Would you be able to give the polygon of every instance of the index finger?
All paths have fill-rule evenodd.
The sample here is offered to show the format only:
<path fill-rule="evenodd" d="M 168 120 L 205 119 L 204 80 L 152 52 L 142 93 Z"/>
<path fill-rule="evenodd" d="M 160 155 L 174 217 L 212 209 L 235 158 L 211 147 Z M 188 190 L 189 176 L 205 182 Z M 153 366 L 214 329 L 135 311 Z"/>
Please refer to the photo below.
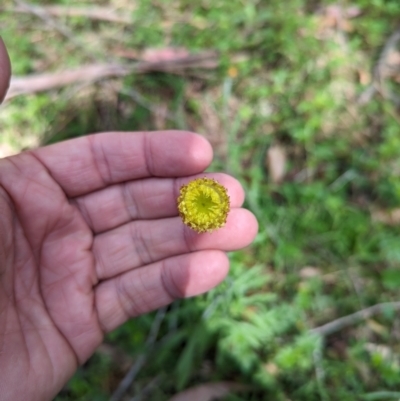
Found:
<path fill-rule="evenodd" d="M 139 132 L 127 133 L 121 132 L 97 134 L 84 137 L 33 150 L 32 152 L 45 166 L 49 171 L 51 175 L 63 189 L 67 196 L 72 197 L 85 194 L 119 182 L 149 177 L 177 177 L 201 173 L 210 163 L 212 159 L 212 149 L 207 140 L 197 134 L 183 131 L 155 131 L 153 132 Z"/>

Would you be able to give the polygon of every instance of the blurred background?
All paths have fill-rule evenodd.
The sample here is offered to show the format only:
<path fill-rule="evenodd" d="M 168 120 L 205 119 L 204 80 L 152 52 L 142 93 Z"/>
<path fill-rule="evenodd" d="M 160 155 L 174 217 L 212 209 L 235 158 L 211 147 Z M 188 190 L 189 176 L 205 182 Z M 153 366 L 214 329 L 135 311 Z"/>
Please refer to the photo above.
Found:
<path fill-rule="evenodd" d="M 56 401 L 89 400 L 152 400 L 169 401 L 254 400 L 293 401 L 400 400 L 400 161 L 400 2 L 396 0 L 197 0 L 54 0 L 38 1 L 2 0 L 0 7 L 0 29 L 11 56 L 14 76 L 9 94 L 0 112 L 0 157 L 27 149 L 100 131 L 184 129 L 199 132 L 211 141 L 216 155 L 210 171 L 224 171 L 238 177 L 247 192 L 246 206 L 257 216 L 261 228 L 254 244 L 245 250 L 231 254 L 231 273 L 224 283 L 207 295 L 177 302 L 167 308 L 131 321 L 106 337 L 105 342 L 57 396 Z"/>

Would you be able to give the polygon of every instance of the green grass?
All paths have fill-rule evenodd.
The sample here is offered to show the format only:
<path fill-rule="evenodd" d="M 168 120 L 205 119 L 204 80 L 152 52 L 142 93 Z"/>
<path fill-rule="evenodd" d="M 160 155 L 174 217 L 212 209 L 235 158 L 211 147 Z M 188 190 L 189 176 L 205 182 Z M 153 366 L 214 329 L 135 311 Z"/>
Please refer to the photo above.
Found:
<path fill-rule="evenodd" d="M 104 130 L 118 129 L 135 130 L 169 128 L 189 129 L 203 134 L 213 142 L 216 158 L 211 170 L 224 170 L 238 177 L 247 191 L 246 206 L 257 215 L 261 232 L 252 247 L 230 255 L 232 270 L 226 282 L 205 296 L 173 303 L 164 317 L 156 343 L 144 348 L 155 314 L 132 320 L 108 336 L 106 341 L 134 359 L 144 353 L 149 357 L 129 392 L 137 395 L 157 376 L 158 383 L 144 399 L 167 401 L 174 393 L 197 384 L 225 380 L 248 384 L 248 392 L 227 396 L 226 400 L 330 400 L 397 399 L 400 388 L 399 318 L 390 310 L 324 338 L 313 337 L 308 330 L 376 303 L 395 301 L 399 298 L 400 274 L 400 228 L 374 219 L 377 210 L 387 212 L 400 206 L 400 115 L 390 100 L 377 93 L 364 105 L 357 100 L 371 82 L 372 71 L 386 40 L 397 27 L 400 14 L 399 0 L 359 0 L 338 2 L 341 7 L 358 6 L 361 14 L 338 28 L 320 11 L 333 2 L 297 0 L 212 0 L 138 0 L 130 11 L 133 23 L 129 26 L 71 18 L 60 18 L 73 34 L 78 45 L 31 16 L 5 12 L 0 15 L 1 31 L 10 51 L 15 74 L 21 75 L 79 65 L 85 62 L 119 60 L 115 48 L 142 50 L 150 47 L 183 46 L 194 52 L 215 48 L 221 55 L 220 68 L 193 76 L 176 76 L 158 73 L 126 77 L 122 82 L 124 89 L 133 89 L 147 100 L 139 104 L 119 91 L 118 86 L 100 83 L 87 88 L 67 88 L 43 94 L 16 98 L 4 105 L 0 115 L 1 143 L 7 143 L 17 150 Z M 81 368 L 56 400 L 107 400 L 126 372 L 113 357 L 99 352 Z M 267 149 L 275 144 L 283 148 L 286 155 L 286 175 L 282 183 L 272 183 L 265 161 Z M 167 109 L 172 119 L 159 119 L 147 106 L 147 102 Z M 109 0 L 92 4 L 124 4 Z M 80 2 L 58 1 L 61 5 Z M 228 73 L 233 66 L 238 75 Z"/>

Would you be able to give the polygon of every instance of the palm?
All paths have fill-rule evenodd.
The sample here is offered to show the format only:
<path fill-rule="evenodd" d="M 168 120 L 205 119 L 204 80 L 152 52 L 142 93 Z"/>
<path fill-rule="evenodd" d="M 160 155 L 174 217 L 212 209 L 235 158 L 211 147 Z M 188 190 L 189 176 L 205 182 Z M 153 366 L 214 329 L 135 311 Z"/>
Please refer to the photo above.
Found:
<path fill-rule="evenodd" d="M 237 182 L 228 176 L 219 175 L 218 179 L 228 187 L 233 208 L 226 227 L 213 234 L 197 235 L 184 227 L 177 216 L 175 201 L 179 187 L 187 178 L 173 179 L 203 172 L 211 158 L 211 150 L 204 140 L 192 134 L 168 132 L 147 134 L 103 134 L 60 144 L 0 161 L 0 331 L 0 377 L 8 378 L 6 390 L 0 392 L 7 395 L 4 399 L 22 399 L 36 387 L 40 389 L 32 399 L 45 400 L 55 395 L 80 363 L 84 362 L 101 342 L 104 333 L 113 329 L 129 318 L 165 305 L 177 297 L 194 295 L 206 291 L 221 281 L 227 272 L 228 262 L 223 252 L 247 245 L 256 233 L 256 220 L 247 212 L 238 208 L 243 200 L 243 192 Z M 8 366 L 13 366 L 12 376 Z"/>

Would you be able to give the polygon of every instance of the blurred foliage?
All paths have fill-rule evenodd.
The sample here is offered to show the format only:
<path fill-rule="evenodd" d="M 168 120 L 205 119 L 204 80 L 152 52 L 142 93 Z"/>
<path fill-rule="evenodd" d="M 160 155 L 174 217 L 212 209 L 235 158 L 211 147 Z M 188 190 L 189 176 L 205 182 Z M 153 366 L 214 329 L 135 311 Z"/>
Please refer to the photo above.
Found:
<path fill-rule="evenodd" d="M 248 392 L 229 396 L 226 400 L 398 400 L 400 387 L 400 322 L 395 313 L 383 313 L 324 338 L 311 334 L 310 329 L 374 304 L 398 300 L 400 280 L 400 225 L 378 216 L 389 216 L 400 204 L 400 116 L 395 105 L 377 90 L 365 103 L 359 100 L 373 85 L 373 72 L 384 44 L 396 29 L 400 16 L 399 0 L 310 1 L 302 0 L 191 0 L 91 1 L 91 4 L 114 6 L 133 19 L 131 26 L 76 17 L 57 17 L 73 34 L 73 41 L 31 14 L 14 14 L 12 1 L 5 1 L 5 10 L 0 16 L 1 31 L 11 54 L 14 73 L 20 75 L 69 67 L 91 62 L 123 61 L 120 50 L 142 51 L 148 48 L 184 47 L 194 52 L 215 48 L 222 58 L 218 70 L 180 75 L 154 73 L 101 82 L 83 88 L 78 86 L 13 99 L 3 106 L 0 116 L 0 145 L 6 143 L 16 151 L 103 130 L 188 129 L 204 134 L 214 146 L 216 157 L 210 170 L 224 170 L 238 177 L 247 191 L 246 206 L 257 215 L 261 232 L 252 247 L 230 255 L 232 272 L 223 284 L 204 296 L 174 303 L 165 316 L 156 342 L 148 348 L 144 345 L 155 315 L 149 315 L 130 321 L 107 337 L 106 342 L 135 360 L 144 353 L 148 359 L 129 392 L 143 396 L 139 399 L 166 400 L 179 391 L 200 383 L 225 380 L 248 384 Z M 56 400 L 107 400 L 127 371 L 114 357 L 99 352 L 78 371 Z M 286 157 L 286 175 L 281 183 L 271 181 L 266 161 L 269 147 L 280 145 Z M 78 1 L 46 1 L 37 4 L 83 5 Z M 148 394 L 143 391 L 156 376 L 159 383 Z M 149 104 L 166 111 L 169 117 L 157 114 Z M 135 99 L 128 95 L 122 89 L 135 90 Z"/>

